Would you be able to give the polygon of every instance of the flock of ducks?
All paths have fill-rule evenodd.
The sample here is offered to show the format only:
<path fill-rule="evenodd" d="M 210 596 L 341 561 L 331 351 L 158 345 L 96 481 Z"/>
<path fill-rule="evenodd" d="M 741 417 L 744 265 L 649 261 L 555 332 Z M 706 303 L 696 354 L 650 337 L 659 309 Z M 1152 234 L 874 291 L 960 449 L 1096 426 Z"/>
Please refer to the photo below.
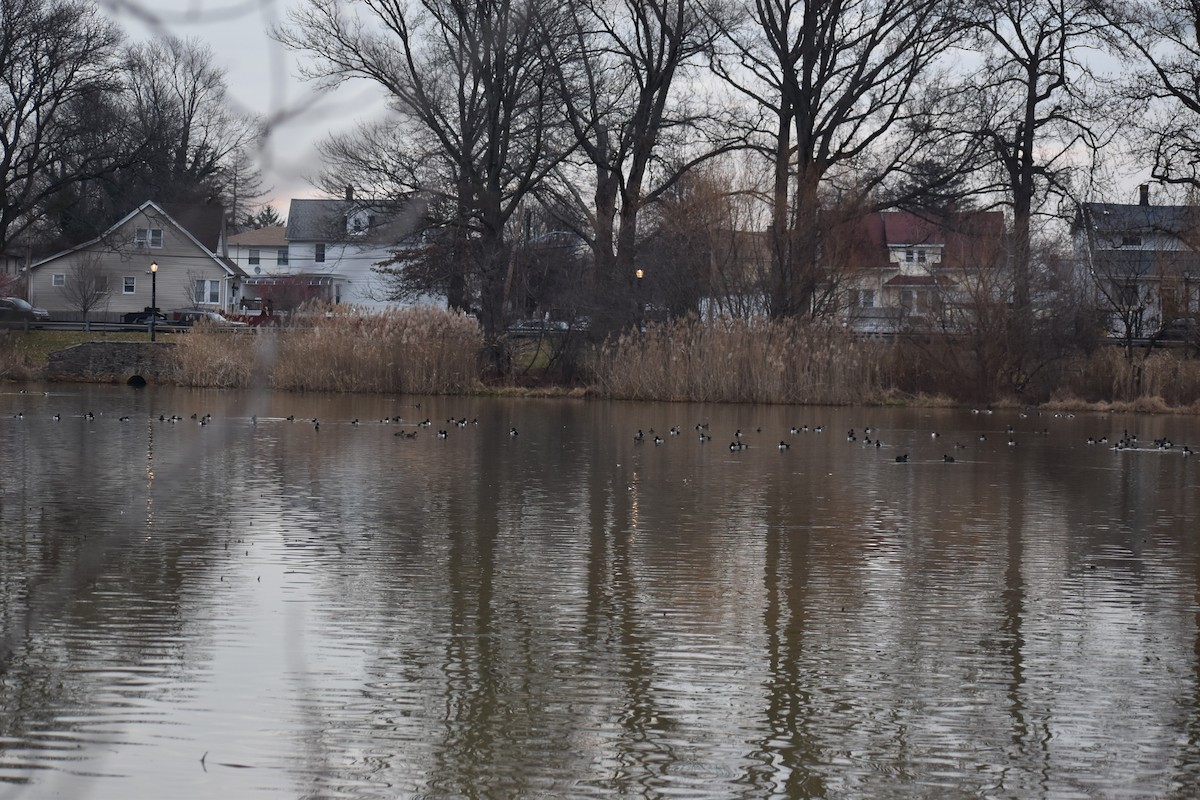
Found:
<path fill-rule="evenodd" d="M 1150 447 L 1140 444 L 1137 433 L 1126 430 L 1112 443 L 1108 436 L 1088 436 L 1085 444 L 1090 447 L 1104 446 L 1116 452 L 1141 450 L 1174 451 L 1185 457 L 1191 456 L 1193 451 L 1188 445 L 1177 446 L 1169 437 L 1155 439 Z M 421 429 L 433 428 L 434 423 L 428 417 L 418 422 L 409 422 L 400 416 L 388 416 L 378 420 L 378 424 L 400 426 L 393 436 L 405 439 L 415 439 Z M 649 443 L 657 447 L 683 434 L 680 426 L 671 426 L 664 437 L 651 428 L 636 430 L 632 441 L 637 445 Z M 846 441 L 878 449 L 884 446 L 875 428 L 867 426 L 862 428 L 850 428 L 846 433 Z M 450 427 L 465 428 L 479 425 L 479 418 L 450 417 L 445 420 L 446 427 L 436 430 L 436 438 L 448 439 Z M 749 449 L 748 434 L 738 427 L 733 433 L 728 448 L 732 453 Z M 810 433 L 825 434 L 825 425 L 791 425 L 787 431 L 788 438 Z M 698 422 L 692 427 L 697 439 L 702 445 L 712 441 L 709 422 Z M 307 422 L 318 432 L 322 426 L 318 417 L 303 419 L 290 415 L 282 418 L 263 418 L 263 421 Z M 200 426 L 208 426 L 212 420 L 212 414 L 193 413 L 188 419 Z M 160 415 L 156 418 L 159 423 L 174 425 L 186 421 L 181 415 Z M 1008 447 L 1017 446 L 1017 430 L 1010 424 L 1006 429 Z M 790 451 L 792 444 L 785 436 L 775 447 L 781 452 Z M 91 422 L 98 418 L 91 410 L 75 416 Z M 895 463 L 908 463 L 911 455 L 906 452 L 894 457 Z M 1049 427 L 1029 431 L 1036 436 L 1050 436 Z M 956 457 L 944 452 L 940 460 L 945 463 L 956 463 Z M 981 432 L 976 439 L 982 443 L 988 442 L 988 432 Z M 121 424 L 132 421 L 128 414 L 116 418 Z M 19 421 L 25 418 L 24 412 L 19 411 L 10 416 Z M 510 438 L 519 436 L 519 430 L 513 426 L 509 430 Z M 938 431 L 931 431 L 930 438 L 936 441 L 942 437 Z M 361 419 L 355 418 L 348 421 L 351 426 L 361 426 Z M 965 450 L 967 445 L 957 442 L 953 446 L 955 450 Z M 249 421 L 256 427 L 261 419 L 255 414 Z M 1074 414 L 1054 414 L 1055 418 L 1073 418 Z M 62 414 L 54 413 L 51 418 L 56 422 L 63 420 Z M 992 410 L 977 410 L 973 414 L 991 414 Z M 752 432 L 760 436 L 763 431 L 759 426 Z M 1029 413 L 1021 412 L 1020 419 L 1028 419 Z"/>
<path fill-rule="evenodd" d="M 1110 449 L 1114 451 L 1137 450 L 1177 450 L 1183 457 L 1191 456 L 1193 451 L 1188 445 L 1176 446 L 1170 439 L 1165 437 L 1154 440 L 1152 448 L 1139 447 L 1137 434 L 1126 430 Z M 883 448 L 883 443 L 875 428 L 868 426 L 861 429 L 851 428 L 846 432 L 846 441 L 859 442 L 865 447 Z M 633 436 L 634 443 L 639 445 L 650 441 L 656 446 L 663 445 L 667 441 L 650 428 L 646 430 L 638 429 Z M 745 438 L 746 434 L 740 428 L 735 430 L 727 448 L 732 452 L 740 452 L 750 447 Z M 819 434 L 825 431 L 825 426 L 793 425 L 787 430 L 790 436 L 812 432 Z M 701 443 L 712 441 L 707 421 L 694 425 Z M 1017 447 L 1017 430 L 1010 424 L 1006 429 L 1007 438 L 1006 443 L 1008 447 Z M 1109 444 L 1109 438 L 1089 436 L 1085 442 L 1089 446 Z M 1049 427 L 1033 428 L 1030 433 L 1035 436 L 1050 436 Z M 895 463 L 910 463 L 910 454 L 906 452 L 894 457 Z M 792 444 L 786 439 L 781 439 L 776 448 L 781 451 L 791 450 Z M 956 457 L 944 452 L 940 460 L 944 463 L 957 463 Z M 669 437 L 677 437 L 682 433 L 679 427 L 673 425 L 668 432 Z M 988 432 L 981 432 L 976 439 L 983 444 L 988 441 Z M 955 450 L 966 450 L 968 445 L 957 442 L 953 445 Z M 935 441 L 941 438 L 940 432 L 932 431 L 929 436 Z M 1055 418 L 1074 418 L 1074 414 L 1054 414 Z M 990 410 L 973 410 L 973 414 L 993 414 Z M 1022 411 L 1020 419 L 1027 419 L 1029 414 Z M 756 428 L 754 432 L 761 435 L 762 428 Z"/>

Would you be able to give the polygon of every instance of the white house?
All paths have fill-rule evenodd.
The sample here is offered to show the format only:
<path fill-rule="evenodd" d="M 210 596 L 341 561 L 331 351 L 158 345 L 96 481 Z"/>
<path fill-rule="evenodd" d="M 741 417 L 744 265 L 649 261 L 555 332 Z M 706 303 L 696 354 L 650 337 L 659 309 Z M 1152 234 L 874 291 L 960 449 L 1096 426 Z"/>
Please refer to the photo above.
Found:
<path fill-rule="evenodd" d="M 418 303 L 392 301 L 385 279 L 374 269 L 391 258 L 394 251 L 406 247 L 419 226 L 423 212 L 422 203 L 355 199 L 349 187 L 344 199 L 293 199 L 290 203 L 286 228 L 268 228 L 236 235 L 230 239 L 234 260 L 247 276 L 243 283 L 244 305 L 289 295 L 291 300 L 316 298 L 331 303 L 348 303 L 372 310 L 442 302 L 440 298 L 424 298 Z"/>
<path fill-rule="evenodd" d="M 32 264 L 29 276 L 29 301 L 48 310 L 55 319 L 80 319 L 86 314 L 90 320 L 117 319 L 124 313 L 144 310 L 152 305 L 152 296 L 159 309 L 197 306 L 228 311 L 233 305 L 243 273 L 224 255 L 224 210 L 218 205 L 172 205 L 146 201 L 96 238 Z"/>
<path fill-rule="evenodd" d="M 893 211 L 868 214 L 849 230 L 841 258 L 848 288 L 846 325 L 861 332 L 895 332 L 912 329 L 948 329 L 962 313 L 969 315 L 990 277 L 1003 263 L 1004 218 L 1001 212 L 969 212 L 938 217 L 905 211 Z"/>

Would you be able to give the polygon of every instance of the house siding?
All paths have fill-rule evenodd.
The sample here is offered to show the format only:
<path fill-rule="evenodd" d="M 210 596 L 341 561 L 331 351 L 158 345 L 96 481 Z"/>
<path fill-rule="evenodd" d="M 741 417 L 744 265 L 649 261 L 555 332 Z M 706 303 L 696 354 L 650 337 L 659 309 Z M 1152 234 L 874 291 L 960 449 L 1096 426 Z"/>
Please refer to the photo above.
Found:
<path fill-rule="evenodd" d="M 228 272 L 214 260 L 213 254 L 197 244 L 154 208 L 146 206 L 91 244 L 60 254 L 38 264 L 31 270 L 29 292 L 31 302 L 50 311 L 52 315 L 60 318 L 78 314 L 66 294 L 66 288 L 52 286 L 54 274 L 62 274 L 69 283 L 76 266 L 86 259 L 94 259 L 108 281 L 108 295 L 91 313 L 95 319 L 101 313 L 120 314 L 141 310 L 151 305 L 152 279 L 149 269 L 151 262 L 159 265 L 156 281 L 157 306 L 163 309 L 194 305 L 194 282 L 199 279 L 219 281 L 221 288 L 221 308 L 229 308 L 230 281 Z M 135 231 L 139 228 L 159 228 L 163 230 L 162 247 L 136 246 Z M 126 277 L 135 278 L 135 292 L 124 294 L 123 283 Z"/>

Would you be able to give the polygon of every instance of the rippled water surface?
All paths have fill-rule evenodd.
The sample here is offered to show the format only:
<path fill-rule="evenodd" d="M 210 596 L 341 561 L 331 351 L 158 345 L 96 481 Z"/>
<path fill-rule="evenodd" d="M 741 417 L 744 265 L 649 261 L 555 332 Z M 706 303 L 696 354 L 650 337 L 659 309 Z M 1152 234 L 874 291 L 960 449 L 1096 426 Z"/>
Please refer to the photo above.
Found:
<path fill-rule="evenodd" d="M 323 397 L 179 390 L 0 385 L 0 797 L 446 798 L 1195 797 L 1200 776 L 1200 457 L 1184 457 L 1181 444 L 1200 446 L 1200 426 L 1191 418 L 955 411 L 668 405 L 458 398 Z M 1139 439 L 1123 451 L 1109 449 L 1127 431 Z M 730 451 L 736 429 L 749 448 Z"/>

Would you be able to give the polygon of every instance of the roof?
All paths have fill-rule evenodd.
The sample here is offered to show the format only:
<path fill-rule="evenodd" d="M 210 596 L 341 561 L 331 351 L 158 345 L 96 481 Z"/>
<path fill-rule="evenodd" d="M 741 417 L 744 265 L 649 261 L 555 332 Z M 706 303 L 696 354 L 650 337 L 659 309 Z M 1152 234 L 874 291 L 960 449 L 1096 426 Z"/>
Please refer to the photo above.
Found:
<path fill-rule="evenodd" d="M 221 231 L 223 227 L 223 211 L 220 206 L 172 205 L 193 227 L 187 227 L 166 211 L 163 205 L 147 200 L 112 225 L 97 237 L 43 259 L 32 265 L 31 270 L 70 254 L 86 249 L 109 238 L 112 233 L 125 225 L 140 213 L 156 212 L 166 221 L 182 233 L 231 275 L 240 276 L 246 274 L 233 261 L 216 253 L 215 248 L 219 246 Z M 212 242 L 211 247 L 205 241 Z"/>
<path fill-rule="evenodd" d="M 230 245 L 253 246 L 274 246 L 281 247 L 286 246 L 285 227 L 281 225 L 269 226 L 259 229 L 247 231 L 229 236 Z"/>
<path fill-rule="evenodd" d="M 851 233 L 852 262 L 859 267 L 894 267 L 890 257 L 890 250 L 905 247 L 936 247 L 941 249 L 940 269 L 950 269 L 981 265 L 991 261 L 1001 252 L 1005 227 L 1003 212 L 996 211 L 961 213 L 940 217 L 926 216 L 906 211 L 885 211 L 866 215 L 859 220 L 856 232 Z"/>
<path fill-rule="evenodd" d="M 883 285 L 887 287 L 908 286 L 930 286 L 939 285 L 943 286 L 952 285 L 956 282 L 945 276 L 923 275 L 911 275 L 901 274 L 893 277 L 884 283 Z"/>
<path fill-rule="evenodd" d="M 1095 232 L 1101 234 L 1111 233 L 1162 232 L 1195 237 L 1200 230 L 1200 207 L 1181 205 L 1152 205 L 1101 203 L 1083 203 L 1082 211 L 1091 221 Z M 1074 226 L 1079 227 L 1078 216 Z"/>
<path fill-rule="evenodd" d="M 388 245 L 399 243 L 410 236 L 423 222 L 427 205 L 423 200 L 414 199 L 401 201 L 360 199 L 294 199 L 290 202 L 285 238 L 289 241 L 348 242 Z M 369 226 L 359 235 L 350 233 L 348 221 L 360 212 L 371 218 Z"/>

